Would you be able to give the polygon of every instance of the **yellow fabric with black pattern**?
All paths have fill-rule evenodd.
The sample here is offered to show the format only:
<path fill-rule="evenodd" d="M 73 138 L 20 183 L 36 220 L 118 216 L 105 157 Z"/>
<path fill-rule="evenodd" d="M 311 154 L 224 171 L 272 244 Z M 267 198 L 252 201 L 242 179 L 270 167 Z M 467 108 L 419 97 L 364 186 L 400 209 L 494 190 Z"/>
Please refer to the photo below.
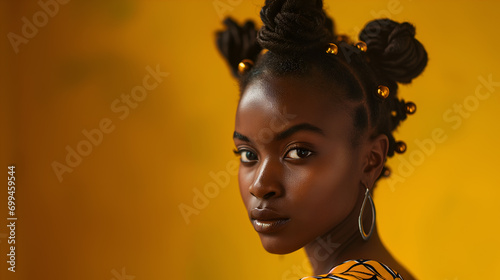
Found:
<path fill-rule="evenodd" d="M 385 265 L 379 262 L 372 260 L 351 260 L 345 262 L 342 264 L 335 267 L 327 274 L 320 275 L 316 276 L 305 277 L 300 280 L 324 279 L 347 280 L 403 280 L 403 278 L 395 271 L 391 269 Z"/>

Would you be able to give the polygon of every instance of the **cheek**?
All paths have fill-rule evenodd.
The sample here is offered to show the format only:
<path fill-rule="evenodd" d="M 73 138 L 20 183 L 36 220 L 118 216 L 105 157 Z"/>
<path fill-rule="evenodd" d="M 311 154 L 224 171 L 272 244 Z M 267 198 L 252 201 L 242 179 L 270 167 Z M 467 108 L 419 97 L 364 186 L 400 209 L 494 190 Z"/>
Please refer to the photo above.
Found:
<path fill-rule="evenodd" d="M 240 167 L 238 173 L 238 183 L 239 187 L 240 195 L 245 206 L 247 210 L 248 209 L 251 197 L 249 190 L 250 185 L 252 182 L 248 172 L 245 172 L 241 166 Z"/>
<path fill-rule="evenodd" d="M 288 187 L 289 193 L 292 204 L 297 206 L 296 217 L 305 222 L 310 221 L 316 223 L 324 223 L 326 228 L 328 224 L 333 225 L 343 220 L 352 211 L 357 199 L 360 189 L 358 183 L 359 179 L 355 171 L 354 164 L 346 158 L 346 159 L 333 162 L 321 161 L 314 165 L 299 169 L 289 174 Z"/>

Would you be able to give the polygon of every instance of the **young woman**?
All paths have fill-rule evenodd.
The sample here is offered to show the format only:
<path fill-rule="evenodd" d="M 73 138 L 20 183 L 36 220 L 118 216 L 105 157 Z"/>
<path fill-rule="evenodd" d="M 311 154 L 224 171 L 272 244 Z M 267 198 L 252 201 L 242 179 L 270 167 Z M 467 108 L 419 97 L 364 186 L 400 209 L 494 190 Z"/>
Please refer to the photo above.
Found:
<path fill-rule="evenodd" d="M 407 150 L 404 142 L 395 140 L 392 133 L 407 116 L 415 112 L 416 105 L 398 98 L 398 83 L 408 83 L 423 71 L 427 63 L 427 52 L 415 38 L 415 28 L 409 23 L 398 23 L 388 19 L 369 22 L 358 36 L 361 41 L 353 44 L 345 37 L 334 34 L 333 22 L 324 14 L 322 1 L 304 0 L 267 0 L 261 11 L 262 27 L 258 33 L 250 20 L 242 27 L 229 19 L 225 20 L 228 29 L 217 33 L 217 45 L 239 81 L 241 93 L 235 120 L 234 142 L 236 146 L 235 153 L 240 156 L 239 183 L 241 194 L 251 222 L 259 235 L 263 246 L 269 253 L 286 254 L 304 247 L 316 275 L 309 279 L 413 279 L 412 275 L 384 247 L 377 232 L 375 210 L 371 194 L 379 177 L 391 175 L 385 166 L 386 158 Z"/>

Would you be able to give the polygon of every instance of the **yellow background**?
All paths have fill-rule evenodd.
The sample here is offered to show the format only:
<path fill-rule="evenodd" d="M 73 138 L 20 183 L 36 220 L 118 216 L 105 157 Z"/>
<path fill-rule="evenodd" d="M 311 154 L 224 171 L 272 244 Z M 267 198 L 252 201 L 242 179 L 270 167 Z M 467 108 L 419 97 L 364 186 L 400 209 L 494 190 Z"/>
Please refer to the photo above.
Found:
<path fill-rule="evenodd" d="M 297 279 L 311 272 L 301 251 L 285 256 L 272 255 L 265 252 L 246 217 L 237 188 L 237 178 L 232 174 L 226 187 L 208 174 L 228 172 L 227 165 L 235 162 L 231 137 L 238 93 L 236 84 L 214 46 L 214 31 L 221 28 L 222 16 L 231 15 L 239 20 L 257 18 L 263 1 L 237 0 L 203 1 L 73 0 L 62 6 L 16 54 L 7 36 L 11 32 L 22 35 L 23 17 L 31 21 L 41 8 L 36 1 L 1 1 L 0 50 L 1 83 L 2 169 L 7 174 L 7 164 L 15 164 L 17 182 L 16 273 L 7 272 L 7 203 L 6 174 L 0 193 L 0 279 L 137 279 Z M 500 82 L 499 1 L 431 1 L 403 0 L 359 1 L 326 1 L 326 7 L 337 23 L 337 31 L 354 37 L 367 21 L 380 16 L 416 23 L 418 37 L 427 48 L 430 58 L 426 72 L 411 85 L 402 87 L 401 96 L 416 103 L 419 111 L 405 122 L 396 137 L 409 144 L 408 152 L 391 160 L 394 174 L 401 176 L 403 182 L 389 181 L 381 182 L 375 193 L 379 229 L 386 246 L 420 279 L 497 279 L 500 247 L 498 237 L 500 216 L 498 175 L 500 152 L 499 112 L 500 86 L 482 87 L 480 93 L 491 95 L 483 100 L 473 98 L 482 77 Z M 86 139 L 81 131 L 96 129 L 103 118 L 109 118 L 115 128 L 69 173 L 64 173 L 61 183 L 51 167 L 54 161 L 65 163 L 67 145 L 73 148 Z M 112 102 L 142 83 L 147 65 L 170 74 L 123 120 L 111 108 Z M 207 184 L 215 192 L 198 214 L 190 216 L 188 225 L 178 209 L 181 203 L 193 207 L 194 190 L 203 192 Z M 440 129 L 446 139 L 427 154 L 414 143 L 416 139 L 429 142 L 435 129 Z M 465 115 L 448 111 L 466 100 Z"/>

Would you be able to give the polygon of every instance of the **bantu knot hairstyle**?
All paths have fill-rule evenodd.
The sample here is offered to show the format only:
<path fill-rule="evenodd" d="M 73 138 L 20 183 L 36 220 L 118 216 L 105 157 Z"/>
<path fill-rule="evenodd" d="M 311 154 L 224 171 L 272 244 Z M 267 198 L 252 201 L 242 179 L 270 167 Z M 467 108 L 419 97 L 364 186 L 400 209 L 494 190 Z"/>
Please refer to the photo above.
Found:
<path fill-rule="evenodd" d="M 409 83 L 423 71 L 427 63 L 427 54 L 421 43 L 415 39 L 415 27 L 409 23 L 405 22 L 401 24 L 388 19 L 382 19 L 369 22 L 360 33 L 359 38 L 366 43 L 368 47 L 367 54 L 370 58 L 374 68 L 378 69 L 389 79 L 402 83 Z"/>
<path fill-rule="evenodd" d="M 327 17 L 322 8 L 322 0 L 312 0 L 308 1 L 292 0 L 280 0 L 276 1 L 266 1 L 266 5 L 261 10 L 260 15 L 264 25 L 260 30 L 258 34 L 258 42 L 265 48 L 273 52 L 284 54 L 291 54 L 302 53 L 315 49 L 320 50 L 333 40 L 333 28 L 331 20 L 326 20 Z"/>
<path fill-rule="evenodd" d="M 359 39 L 367 45 L 366 53 L 350 43 L 347 36 L 335 34 L 333 21 L 324 13 L 322 0 L 267 0 L 260 13 L 263 24 L 262 28 L 257 31 L 254 24 L 248 20 L 242 27 L 229 18 L 224 21 L 227 29 L 217 33 L 217 47 L 229 64 L 233 74 L 239 81 L 241 94 L 249 83 L 263 75 L 284 75 L 305 76 L 311 74 L 312 69 L 317 69 L 326 82 L 330 82 L 342 91 L 331 92 L 355 105 L 353 112 L 354 127 L 359 131 L 374 130 L 376 135 L 385 134 L 389 140 L 388 157 L 393 156 L 395 152 L 403 153 L 407 146 L 394 138 L 393 133 L 408 114 L 414 114 L 416 105 L 398 98 L 398 83 L 409 83 L 423 71 L 427 64 L 428 58 L 424 47 L 415 37 L 415 27 L 408 22 L 400 23 L 387 19 L 380 19 L 369 22 L 359 34 Z M 238 75 L 238 63 L 245 58 L 254 61 L 254 66 L 242 75 Z M 390 93 L 385 100 L 375 96 L 380 85 L 387 87 Z M 325 53 L 329 43 L 336 43 L 339 52 L 335 55 Z M 269 51 L 262 55 L 258 55 L 263 48 Z M 389 169 L 385 169 L 380 176 L 387 175 Z"/>
<path fill-rule="evenodd" d="M 238 64 L 244 59 L 248 59 L 255 61 L 263 48 L 257 43 L 257 31 L 254 22 L 249 20 L 245 22 L 243 26 L 239 26 L 232 18 L 227 18 L 223 21 L 226 26 L 226 30 L 217 32 L 216 36 L 217 38 L 216 42 L 219 50 L 227 61 L 234 77 L 238 77 Z"/>

